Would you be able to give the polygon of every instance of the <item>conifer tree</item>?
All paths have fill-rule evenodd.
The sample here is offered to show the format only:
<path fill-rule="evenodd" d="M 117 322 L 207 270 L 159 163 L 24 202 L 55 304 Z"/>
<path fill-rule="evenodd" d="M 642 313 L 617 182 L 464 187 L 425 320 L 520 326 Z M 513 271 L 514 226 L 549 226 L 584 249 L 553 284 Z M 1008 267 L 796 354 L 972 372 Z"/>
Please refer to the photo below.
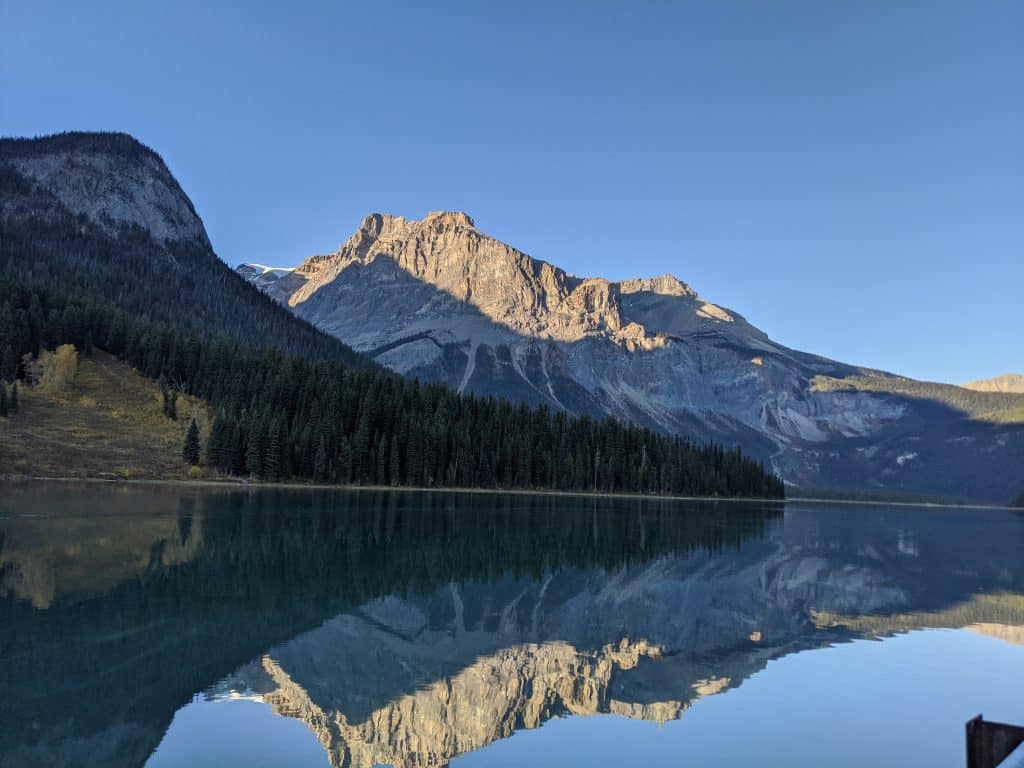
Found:
<path fill-rule="evenodd" d="M 339 444 L 338 457 L 338 482 L 342 484 L 351 484 L 353 477 L 353 458 L 351 445 L 346 436 L 342 436 Z"/>
<path fill-rule="evenodd" d="M 17 358 L 11 344 L 6 344 L 3 350 L 2 357 L 0 357 L 0 381 L 7 380 L 12 380 L 16 377 L 17 371 Z"/>
<path fill-rule="evenodd" d="M 225 435 L 225 423 L 222 414 L 218 413 L 214 418 L 207 441 L 206 450 L 206 465 L 219 470 L 223 468 L 224 445 Z"/>
<path fill-rule="evenodd" d="M 389 461 L 389 481 L 391 486 L 396 486 L 401 483 L 400 462 L 400 457 L 397 439 L 393 440 L 391 445 Z"/>
<path fill-rule="evenodd" d="M 377 447 L 376 454 L 376 471 L 375 482 L 379 485 L 383 485 L 387 483 L 386 475 L 388 458 L 387 447 L 387 440 L 385 435 L 381 435 L 380 441 Z"/>
<path fill-rule="evenodd" d="M 325 443 L 323 437 L 321 437 L 316 453 L 315 457 L 313 475 L 314 482 L 319 483 L 326 483 L 328 479 L 327 474 L 327 455 Z"/>
<path fill-rule="evenodd" d="M 246 470 L 253 478 L 261 476 L 264 470 L 263 463 L 263 448 L 262 443 L 263 431 L 258 420 L 254 418 L 250 422 L 246 447 Z"/>
<path fill-rule="evenodd" d="M 281 476 L 282 460 L 282 443 L 280 438 L 282 430 L 278 417 L 274 417 L 271 424 L 264 462 L 264 470 L 266 478 L 271 481 L 277 480 Z"/>
<path fill-rule="evenodd" d="M 200 457 L 200 446 L 198 425 L 195 419 L 193 418 L 187 432 L 182 452 L 183 459 L 190 465 L 198 465 Z"/>
<path fill-rule="evenodd" d="M 242 435 L 241 427 L 238 421 L 234 421 L 232 428 L 226 460 L 225 470 L 229 473 L 236 473 L 244 470 L 244 459 Z"/>

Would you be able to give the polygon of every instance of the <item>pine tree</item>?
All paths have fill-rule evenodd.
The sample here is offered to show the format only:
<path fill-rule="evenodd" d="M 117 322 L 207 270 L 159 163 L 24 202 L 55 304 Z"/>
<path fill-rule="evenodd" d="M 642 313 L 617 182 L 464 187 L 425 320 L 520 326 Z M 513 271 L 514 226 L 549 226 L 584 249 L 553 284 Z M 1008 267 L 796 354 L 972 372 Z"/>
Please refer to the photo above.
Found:
<path fill-rule="evenodd" d="M 273 418 L 269 432 L 269 439 L 267 444 L 264 462 L 264 471 L 267 479 L 273 481 L 278 479 L 281 475 L 281 467 L 282 445 L 281 436 L 282 428 L 278 417 Z"/>
<path fill-rule="evenodd" d="M 400 457 L 398 444 L 398 440 L 393 440 L 390 451 L 389 464 L 389 478 L 391 486 L 396 486 L 401 483 L 400 462 Z"/>
<path fill-rule="evenodd" d="M 376 451 L 376 472 L 375 481 L 377 485 L 385 485 L 387 482 L 386 474 L 388 457 L 386 436 L 382 435 Z"/>
<path fill-rule="evenodd" d="M 7 380 L 13 380 L 17 373 L 17 358 L 13 348 L 9 343 L 4 348 L 0 362 L 0 381 Z"/>
<path fill-rule="evenodd" d="M 218 413 L 214 418 L 207 441 L 206 452 L 206 463 L 208 467 L 212 467 L 219 470 L 223 469 L 225 460 L 225 423 L 222 414 Z"/>
<path fill-rule="evenodd" d="M 263 450 L 262 441 L 263 433 L 260 422 L 254 418 L 250 421 L 246 451 L 246 469 L 253 478 L 261 476 L 264 468 L 262 458 Z"/>
<path fill-rule="evenodd" d="M 316 453 L 315 457 L 313 475 L 314 482 L 319 483 L 326 483 L 328 479 L 327 474 L 327 456 L 325 443 L 323 437 L 321 437 Z"/>
<path fill-rule="evenodd" d="M 198 425 L 195 419 L 193 418 L 187 432 L 182 452 L 183 459 L 190 465 L 198 465 L 200 457 L 200 446 Z"/>
<path fill-rule="evenodd" d="M 342 484 L 349 484 L 352 482 L 353 468 L 353 458 L 351 445 L 346 437 L 343 436 L 340 441 L 338 455 L 338 482 Z"/>
<path fill-rule="evenodd" d="M 233 474 L 244 471 L 244 449 L 240 424 L 236 420 L 232 427 L 227 453 L 226 469 L 228 473 Z"/>
<path fill-rule="evenodd" d="M 164 387 L 162 392 L 163 398 L 163 414 L 172 420 L 177 420 L 177 411 L 176 404 L 178 392 Z"/>

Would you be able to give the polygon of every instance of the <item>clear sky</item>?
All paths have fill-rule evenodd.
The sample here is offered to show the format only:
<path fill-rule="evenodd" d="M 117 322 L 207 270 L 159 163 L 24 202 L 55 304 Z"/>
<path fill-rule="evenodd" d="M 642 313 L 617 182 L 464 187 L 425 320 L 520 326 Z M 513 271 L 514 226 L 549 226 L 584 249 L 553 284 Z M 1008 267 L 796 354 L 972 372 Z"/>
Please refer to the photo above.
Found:
<path fill-rule="evenodd" d="M 713 302 L 731 307 L 789 346 L 921 378 L 956 382 L 1024 369 L 1024 5 L 1016 0 L 857 0 L 656 2 L 268 3 L 0 0 L 0 134 L 33 135 L 72 129 L 126 130 L 161 153 L 196 205 L 222 259 L 286 265 L 335 249 L 372 210 L 418 217 L 433 209 L 466 209 L 482 230 L 577 274 L 616 278 L 672 272 Z"/>

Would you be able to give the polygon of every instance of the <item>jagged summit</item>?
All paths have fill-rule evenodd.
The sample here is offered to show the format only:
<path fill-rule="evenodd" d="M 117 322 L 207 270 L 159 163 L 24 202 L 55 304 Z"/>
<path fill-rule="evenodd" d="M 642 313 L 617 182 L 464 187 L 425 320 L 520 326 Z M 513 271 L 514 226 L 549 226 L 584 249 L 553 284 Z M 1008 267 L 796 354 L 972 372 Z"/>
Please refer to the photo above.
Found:
<path fill-rule="evenodd" d="M 624 280 L 619 285 L 622 293 L 627 294 L 642 292 L 648 292 L 661 295 L 672 296 L 696 296 L 696 292 L 692 290 L 689 286 L 671 274 L 667 273 L 656 277 Z"/>
<path fill-rule="evenodd" d="M 349 283 L 371 281 L 378 285 L 370 312 L 422 323 L 439 314 L 459 316 L 457 335 L 467 334 L 467 326 L 496 326 L 526 337 L 572 342 L 595 334 L 628 346 L 651 348 L 664 344 L 664 339 L 624 313 L 623 295 L 635 294 L 630 303 L 640 303 L 648 295 L 696 300 L 696 293 L 671 275 L 619 283 L 598 277 L 577 277 L 480 232 L 466 212 L 439 211 L 427 214 L 421 221 L 377 212 L 366 217 L 359 228 L 335 253 L 310 258 L 294 271 L 246 265 L 238 269 L 245 277 L 312 320 L 341 333 L 360 318 L 334 299 L 327 303 L 327 295 L 348 290 Z M 695 305 L 687 315 L 692 323 L 719 321 Z M 435 295 L 428 306 L 409 304 L 424 291 Z M 377 338 L 362 340 L 363 347 L 376 346 Z M 363 299 L 352 296 L 358 307 Z"/>
<path fill-rule="evenodd" d="M 125 133 L 70 132 L 33 139 L 0 139 L 0 163 L 7 164 L 54 196 L 73 213 L 84 215 L 112 235 L 117 235 L 124 225 L 137 225 L 150 232 L 154 239 L 161 242 L 184 241 L 210 248 L 206 231 L 192 203 L 174 178 L 160 155 Z"/>
<path fill-rule="evenodd" d="M 462 226 L 471 228 L 475 228 L 475 220 L 463 211 L 435 211 L 427 214 L 423 223 L 428 223 L 445 226 Z"/>
<path fill-rule="evenodd" d="M 427 214 L 422 220 L 410 219 L 402 216 L 384 213 L 371 213 L 364 218 L 358 231 L 373 237 L 386 237 L 400 232 L 407 231 L 412 227 L 429 227 L 436 230 L 450 229 L 459 227 L 469 229 L 475 229 L 475 222 L 467 213 L 459 211 L 434 211 Z"/>

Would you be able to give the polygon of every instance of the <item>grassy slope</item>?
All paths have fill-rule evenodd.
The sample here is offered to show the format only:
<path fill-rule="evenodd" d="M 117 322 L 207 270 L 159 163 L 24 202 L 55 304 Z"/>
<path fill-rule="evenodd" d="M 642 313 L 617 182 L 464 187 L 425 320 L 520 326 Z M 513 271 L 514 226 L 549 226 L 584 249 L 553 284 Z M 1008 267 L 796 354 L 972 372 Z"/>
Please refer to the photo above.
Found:
<path fill-rule="evenodd" d="M 1024 394 L 1001 392 L 982 392 L 951 385 L 919 381 L 897 377 L 864 376 L 839 379 L 818 375 L 812 382 L 812 391 L 860 391 L 894 395 L 941 404 L 969 419 L 990 423 L 1007 424 L 1024 423 Z"/>
<path fill-rule="evenodd" d="M 887 615 L 846 616 L 839 614 L 821 611 L 812 611 L 814 622 L 819 627 L 843 626 L 869 637 L 882 636 L 925 627 L 934 628 L 958 628 L 967 626 L 1006 627 L 1024 627 L 1024 596 L 1011 593 L 977 594 L 969 600 L 941 611 L 921 612 Z"/>
<path fill-rule="evenodd" d="M 202 401 L 182 395 L 178 400 L 178 421 L 172 421 L 163 415 L 161 394 L 158 385 L 106 353 L 96 351 L 92 357 L 80 357 L 78 372 L 71 386 L 59 393 L 45 394 L 35 389 L 18 386 L 22 412 L 0 420 L 0 474 L 73 477 L 162 478 L 184 478 L 187 470 L 180 453 L 190 420 L 194 414 L 205 434 L 207 410 Z"/>
<path fill-rule="evenodd" d="M 155 567 L 172 565 L 190 559 L 201 544 L 201 522 L 195 522 L 188 530 L 187 541 L 183 541 L 178 514 L 181 510 L 186 491 L 179 490 L 174 494 L 149 494 L 146 498 L 146 514 L 139 515 L 139 499 L 127 484 L 112 485 L 110 492 L 96 497 L 96 503 L 83 507 L 77 484 L 34 484 L 8 484 L 0 501 L 0 590 L 29 601 L 35 608 L 46 609 L 56 601 L 71 602 L 103 594 Z M 130 516 L 123 525 L 112 524 L 111 515 Z"/>

